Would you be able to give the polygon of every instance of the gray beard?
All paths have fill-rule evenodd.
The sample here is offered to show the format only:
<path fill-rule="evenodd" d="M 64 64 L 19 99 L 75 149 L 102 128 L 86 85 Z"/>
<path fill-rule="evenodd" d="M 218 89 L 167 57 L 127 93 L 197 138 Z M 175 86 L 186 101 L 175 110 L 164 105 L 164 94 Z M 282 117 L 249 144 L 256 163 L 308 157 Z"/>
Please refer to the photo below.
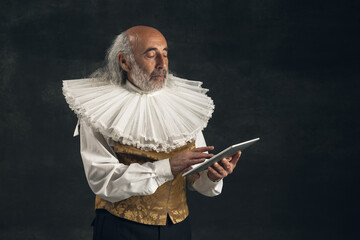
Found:
<path fill-rule="evenodd" d="M 161 85 L 155 84 L 150 80 L 152 76 L 148 76 L 143 69 L 142 70 L 136 62 L 132 64 L 132 70 L 130 74 L 130 76 L 136 86 L 142 90 L 146 92 L 153 92 L 162 89 L 165 85 L 167 81 L 167 72 L 164 70 L 158 70 L 165 74 L 165 75 L 164 79 L 158 80 L 156 81 L 161 81 L 162 83 Z"/>

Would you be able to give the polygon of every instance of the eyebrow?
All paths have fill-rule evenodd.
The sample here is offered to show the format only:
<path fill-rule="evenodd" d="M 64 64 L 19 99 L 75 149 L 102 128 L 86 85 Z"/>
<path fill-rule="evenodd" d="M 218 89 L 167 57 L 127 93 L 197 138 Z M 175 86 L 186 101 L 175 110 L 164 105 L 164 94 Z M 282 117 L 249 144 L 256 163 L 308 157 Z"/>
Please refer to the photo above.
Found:
<path fill-rule="evenodd" d="M 155 48 L 148 48 L 147 50 L 142 53 L 143 54 L 145 54 L 150 51 L 155 50 L 155 51 L 159 49 Z M 168 48 L 167 47 L 162 50 L 168 51 Z"/>

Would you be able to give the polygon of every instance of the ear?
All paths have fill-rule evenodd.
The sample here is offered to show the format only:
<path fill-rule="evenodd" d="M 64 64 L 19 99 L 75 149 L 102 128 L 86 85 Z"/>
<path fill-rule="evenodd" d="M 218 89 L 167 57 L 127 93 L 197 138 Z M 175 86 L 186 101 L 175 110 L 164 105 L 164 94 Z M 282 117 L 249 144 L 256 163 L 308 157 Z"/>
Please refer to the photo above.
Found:
<path fill-rule="evenodd" d="M 120 52 L 118 55 L 118 58 L 120 66 L 125 72 L 129 72 L 131 68 L 131 64 L 130 63 L 126 58 L 124 53 Z"/>

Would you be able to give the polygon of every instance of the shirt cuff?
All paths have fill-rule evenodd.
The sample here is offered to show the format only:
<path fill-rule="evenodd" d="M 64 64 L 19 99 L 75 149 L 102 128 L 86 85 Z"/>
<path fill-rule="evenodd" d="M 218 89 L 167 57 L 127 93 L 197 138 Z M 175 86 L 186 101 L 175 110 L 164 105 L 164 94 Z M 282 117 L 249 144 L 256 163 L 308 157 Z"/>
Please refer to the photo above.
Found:
<path fill-rule="evenodd" d="M 223 180 L 221 179 L 220 181 L 216 182 L 211 181 L 208 177 L 207 174 L 207 170 L 204 171 L 200 173 L 200 178 L 195 181 L 192 186 L 193 189 L 206 196 L 211 197 L 219 195 L 221 193 L 223 185 Z"/>
<path fill-rule="evenodd" d="M 164 160 L 159 160 L 152 163 L 155 165 L 156 180 L 159 186 L 160 186 L 166 182 L 172 180 L 174 177 L 171 170 L 169 159 L 162 159 Z"/>

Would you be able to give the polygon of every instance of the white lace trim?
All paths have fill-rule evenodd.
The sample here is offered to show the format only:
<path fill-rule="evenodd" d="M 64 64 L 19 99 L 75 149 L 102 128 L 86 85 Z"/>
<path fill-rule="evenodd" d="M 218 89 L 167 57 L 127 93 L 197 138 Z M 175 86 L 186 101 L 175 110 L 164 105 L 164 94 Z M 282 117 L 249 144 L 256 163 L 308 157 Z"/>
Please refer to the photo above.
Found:
<path fill-rule="evenodd" d="M 77 114 L 79 119 L 83 119 L 91 126 L 105 136 L 123 144 L 134 146 L 143 150 L 154 150 L 158 152 L 167 152 L 184 145 L 188 142 L 196 139 L 197 133 L 205 128 L 214 110 L 214 105 L 212 99 L 205 94 L 208 90 L 201 87 L 202 82 L 188 80 L 169 75 L 168 81 L 165 87 L 158 91 L 151 93 L 145 93 L 140 90 L 127 81 L 127 84 L 121 86 L 90 79 L 63 80 L 63 93 L 70 108 Z"/>

